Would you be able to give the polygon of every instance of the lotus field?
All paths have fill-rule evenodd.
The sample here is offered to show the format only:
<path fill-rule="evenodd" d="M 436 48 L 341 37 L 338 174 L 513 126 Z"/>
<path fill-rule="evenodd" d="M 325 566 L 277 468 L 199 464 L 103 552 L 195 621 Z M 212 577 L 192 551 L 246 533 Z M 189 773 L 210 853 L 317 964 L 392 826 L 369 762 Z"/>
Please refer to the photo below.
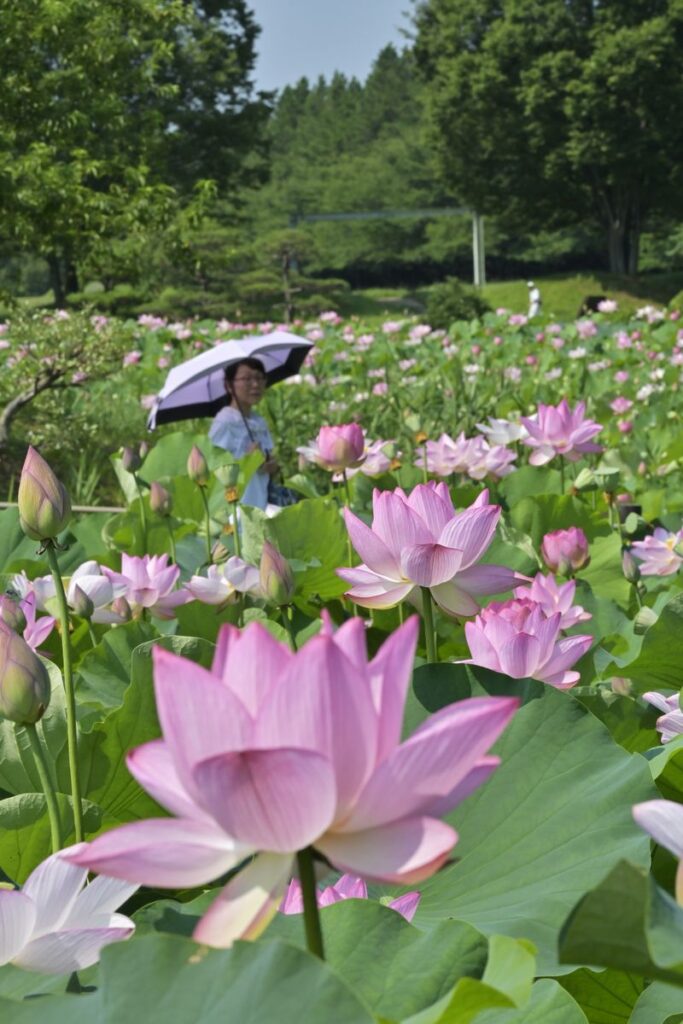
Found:
<path fill-rule="evenodd" d="M 332 1022 L 340 1024 L 658 1024 L 683 1019 L 683 661 L 683 428 L 683 317 L 647 306 L 629 319 L 607 300 L 595 314 L 562 325 L 501 310 L 444 333 L 412 319 L 369 323 L 328 313 L 290 328 L 314 342 L 299 375 L 268 389 L 261 403 L 295 504 L 261 510 L 239 502 L 264 457 L 258 449 L 239 460 L 209 442 L 207 419 L 145 432 L 145 416 L 169 369 L 221 341 L 269 331 L 273 325 L 94 318 L 87 330 L 114 332 L 122 349 L 119 367 L 104 384 L 75 379 L 73 402 L 108 401 L 113 432 L 127 431 L 126 445 L 111 457 L 119 489 L 118 510 L 79 512 L 48 451 L 29 446 L 13 504 L 0 513 L 0 1009 L 8 1022 Z M 3 328 L 0 357 L 9 368 L 34 356 L 11 323 Z M 79 441 L 65 430 L 61 456 L 79 460 Z M 55 337 L 69 326 L 66 313 L 52 321 Z"/>

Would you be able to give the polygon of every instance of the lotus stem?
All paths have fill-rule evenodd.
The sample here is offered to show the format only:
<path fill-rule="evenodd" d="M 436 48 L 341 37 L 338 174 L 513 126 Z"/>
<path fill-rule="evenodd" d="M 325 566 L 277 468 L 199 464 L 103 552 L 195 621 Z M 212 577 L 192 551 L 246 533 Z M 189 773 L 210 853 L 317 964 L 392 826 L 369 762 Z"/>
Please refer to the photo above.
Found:
<path fill-rule="evenodd" d="M 422 595 L 422 610 L 424 623 L 427 660 L 430 664 L 437 662 L 437 648 L 433 614 L 432 599 L 429 587 L 421 587 Z"/>
<path fill-rule="evenodd" d="M 133 473 L 134 479 L 139 500 L 140 521 L 143 543 L 143 555 L 147 549 L 147 523 L 146 512 L 144 506 L 144 502 L 137 473 Z"/>
<path fill-rule="evenodd" d="M 171 551 L 171 557 L 174 563 L 177 563 L 176 548 L 175 539 L 173 529 L 170 522 L 170 518 L 166 515 L 165 519 L 169 535 Z"/>
<path fill-rule="evenodd" d="M 207 555 L 207 564 L 211 566 L 212 560 L 211 535 L 210 528 L 210 516 L 208 500 L 205 487 L 198 485 L 202 498 L 204 506 L 206 535 Z"/>
<path fill-rule="evenodd" d="M 563 496 L 565 492 L 565 466 L 564 459 L 561 455 L 560 460 L 560 492 Z"/>
<path fill-rule="evenodd" d="M 297 653 L 298 647 L 296 641 L 296 636 L 293 623 L 293 609 L 291 605 L 287 605 L 283 610 L 285 620 L 290 639 L 290 642 L 293 652 Z"/>
<path fill-rule="evenodd" d="M 97 638 L 93 629 L 91 620 L 87 620 L 88 626 L 89 637 L 93 648 L 97 647 L 98 643 Z"/>
<path fill-rule="evenodd" d="M 43 749 L 34 724 L 26 724 L 22 727 L 26 730 L 33 755 L 35 764 L 46 802 L 50 826 L 52 853 L 57 853 L 62 846 L 59 811 L 55 791 L 51 781 Z"/>
<path fill-rule="evenodd" d="M 239 535 L 239 528 L 237 512 L 237 502 L 231 502 L 232 508 L 233 530 L 235 553 L 236 557 L 241 557 L 241 553 Z"/>
<path fill-rule="evenodd" d="M 65 697 L 68 755 L 73 807 L 75 842 L 83 841 L 82 806 L 78 765 L 78 754 L 75 697 L 73 684 L 71 651 L 69 635 L 69 617 L 66 596 L 52 540 L 46 544 L 46 552 L 55 586 L 61 631 L 63 666 L 63 678 Z"/>
<path fill-rule="evenodd" d="M 346 503 L 349 508 L 351 508 L 351 498 L 350 494 L 349 483 L 347 475 L 345 468 L 342 472 L 343 474 L 343 481 L 346 499 Z"/>
<path fill-rule="evenodd" d="M 297 853 L 297 863 L 302 891 L 304 911 L 303 911 L 305 931 L 308 950 L 323 961 L 325 959 L 323 941 L 317 897 L 317 892 L 312 849 L 309 847 Z"/>

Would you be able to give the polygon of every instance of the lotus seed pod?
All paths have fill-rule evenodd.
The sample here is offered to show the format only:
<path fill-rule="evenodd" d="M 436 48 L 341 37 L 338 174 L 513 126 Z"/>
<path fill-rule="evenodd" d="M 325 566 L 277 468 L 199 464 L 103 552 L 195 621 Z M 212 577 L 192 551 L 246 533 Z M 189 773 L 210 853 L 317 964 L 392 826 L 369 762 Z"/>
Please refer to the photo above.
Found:
<path fill-rule="evenodd" d="M 30 538 L 40 541 L 55 539 L 71 519 L 71 507 L 68 493 L 48 464 L 33 447 L 29 447 L 23 467 L 18 490 L 18 502 L 21 528 Z"/>

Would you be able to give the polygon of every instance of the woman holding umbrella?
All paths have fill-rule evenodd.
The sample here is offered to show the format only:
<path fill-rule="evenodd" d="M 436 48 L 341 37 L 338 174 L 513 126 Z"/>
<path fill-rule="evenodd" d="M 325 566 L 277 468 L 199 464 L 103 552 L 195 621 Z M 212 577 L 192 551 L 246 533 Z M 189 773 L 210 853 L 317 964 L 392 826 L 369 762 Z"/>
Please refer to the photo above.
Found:
<path fill-rule="evenodd" d="M 241 503 L 265 509 L 268 502 L 268 481 L 279 472 L 279 465 L 272 455 L 273 441 L 265 420 L 252 409 L 262 399 L 266 386 L 266 374 L 264 365 L 259 359 L 248 357 L 225 367 L 225 390 L 229 401 L 215 416 L 209 430 L 209 437 L 213 444 L 231 452 L 235 458 L 240 458 L 250 452 L 258 449 L 264 454 L 265 460 L 250 480 L 241 499 Z"/>

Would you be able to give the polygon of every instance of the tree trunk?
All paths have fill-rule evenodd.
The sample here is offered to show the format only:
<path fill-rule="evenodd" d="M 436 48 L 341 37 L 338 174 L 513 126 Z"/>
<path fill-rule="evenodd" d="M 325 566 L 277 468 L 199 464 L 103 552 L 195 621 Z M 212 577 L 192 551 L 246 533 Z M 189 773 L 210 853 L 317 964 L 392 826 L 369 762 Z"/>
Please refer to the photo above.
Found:
<path fill-rule="evenodd" d="M 637 198 L 622 197 L 620 201 L 614 202 L 603 196 L 603 206 L 607 227 L 607 244 L 609 260 L 609 268 L 612 273 L 635 276 L 638 272 L 641 227 L 640 206 Z"/>
<path fill-rule="evenodd" d="M 79 291 L 79 283 L 76 265 L 71 259 L 67 259 L 65 269 L 65 289 L 66 295 Z"/>
<path fill-rule="evenodd" d="M 49 269 L 51 285 L 53 292 L 55 306 L 58 308 L 63 308 L 65 304 L 66 298 L 61 269 L 61 262 L 57 253 L 50 253 L 47 258 Z"/>

